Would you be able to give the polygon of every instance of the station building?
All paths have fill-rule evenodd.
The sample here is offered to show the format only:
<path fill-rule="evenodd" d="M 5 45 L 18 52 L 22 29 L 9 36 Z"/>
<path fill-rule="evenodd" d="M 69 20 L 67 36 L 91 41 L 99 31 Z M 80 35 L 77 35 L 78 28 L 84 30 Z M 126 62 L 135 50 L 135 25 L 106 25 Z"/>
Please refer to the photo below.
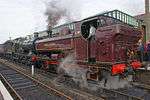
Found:
<path fill-rule="evenodd" d="M 145 13 L 140 15 L 134 16 L 137 18 L 143 21 L 143 27 L 145 30 L 146 35 L 145 33 L 146 37 L 145 38 L 147 43 L 148 42 L 150 41 L 150 14 L 149 10 L 150 6 L 149 8 L 149 2 L 150 4 L 149 0 L 145 0 Z"/>

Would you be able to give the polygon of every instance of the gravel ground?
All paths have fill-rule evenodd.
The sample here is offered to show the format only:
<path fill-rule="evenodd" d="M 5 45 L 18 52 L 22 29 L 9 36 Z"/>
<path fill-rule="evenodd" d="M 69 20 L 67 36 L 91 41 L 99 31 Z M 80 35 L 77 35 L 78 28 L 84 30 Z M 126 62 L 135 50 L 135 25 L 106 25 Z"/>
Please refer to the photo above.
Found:
<path fill-rule="evenodd" d="M 134 81 L 137 82 L 142 83 L 148 85 L 150 85 L 150 71 L 146 71 L 142 70 L 138 72 L 137 73 L 134 77 Z"/>

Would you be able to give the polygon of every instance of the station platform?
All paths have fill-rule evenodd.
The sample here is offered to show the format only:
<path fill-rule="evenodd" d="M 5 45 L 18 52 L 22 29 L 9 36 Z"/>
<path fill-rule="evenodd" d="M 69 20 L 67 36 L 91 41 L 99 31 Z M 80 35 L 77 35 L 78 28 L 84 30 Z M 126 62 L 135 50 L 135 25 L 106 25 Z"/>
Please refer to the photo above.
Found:
<path fill-rule="evenodd" d="M 0 100 L 13 100 L 12 96 L 10 94 L 7 90 L 6 88 L 0 80 Z"/>

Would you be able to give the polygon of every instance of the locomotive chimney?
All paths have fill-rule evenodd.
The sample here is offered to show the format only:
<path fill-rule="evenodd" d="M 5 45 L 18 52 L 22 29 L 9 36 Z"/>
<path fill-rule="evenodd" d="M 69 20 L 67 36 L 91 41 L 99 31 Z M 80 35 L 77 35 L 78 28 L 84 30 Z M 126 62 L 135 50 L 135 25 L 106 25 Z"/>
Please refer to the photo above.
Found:
<path fill-rule="evenodd" d="M 145 14 L 148 14 L 149 12 L 149 0 L 145 0 Z"/>

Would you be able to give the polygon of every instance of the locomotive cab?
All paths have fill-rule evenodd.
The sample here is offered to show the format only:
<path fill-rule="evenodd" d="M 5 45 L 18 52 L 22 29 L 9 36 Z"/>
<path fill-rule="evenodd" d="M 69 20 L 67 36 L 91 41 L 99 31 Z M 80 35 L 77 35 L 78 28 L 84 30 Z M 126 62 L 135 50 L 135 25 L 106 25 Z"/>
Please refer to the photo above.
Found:
<path fill-rule="evenodd" d="M 95 40 L 95 34 L 97 27 L 97 19 L 93 19 L 95 20 L 92 20 L 82 23 L 81 28 L 81 33 L 84 39 L 86 39 L 88 46 L 87 44 L 88 48 L 87 46 L 88 56 L 88 62 L 91 63 L 95 63 L 96 61 L 96 55 L 94 51 L 95 51 L 95 45 L 96 47 Z"/>
<path fill-rule="evenodd" d="M 93 20 L 86 21 L 82 23 L 81 28 L 81 32 L 82 36 L 86 39 L 89 39 L 91 35 L 90 30 L 91 27 L 94 27 L 96 29 L 98 25 L 97 26 L 98 23 L 97 22 L 98 20 L 97 19 L 93 19 Z"/>
<path fill-rule="evenodd" d="M 97 42 L 96 38 L 97 40 L 96 33 L 97 35 L 97 30 L 99 27 L 103 27 L 107 25 L 106 20 L 103 18 L 96 17 L 96 18 L 88 20 L 84 20 L 81 26 L 81 31 L 82 37 L 86 40 L 88 45 L 87 44 L 88 48 L 87 46 L 88 50 L 87 48 L 88 54 L 88 62 L 91 63 L 95 63 L 96 61 L 96 44 L 97 46 L 96 40 Z"/>

